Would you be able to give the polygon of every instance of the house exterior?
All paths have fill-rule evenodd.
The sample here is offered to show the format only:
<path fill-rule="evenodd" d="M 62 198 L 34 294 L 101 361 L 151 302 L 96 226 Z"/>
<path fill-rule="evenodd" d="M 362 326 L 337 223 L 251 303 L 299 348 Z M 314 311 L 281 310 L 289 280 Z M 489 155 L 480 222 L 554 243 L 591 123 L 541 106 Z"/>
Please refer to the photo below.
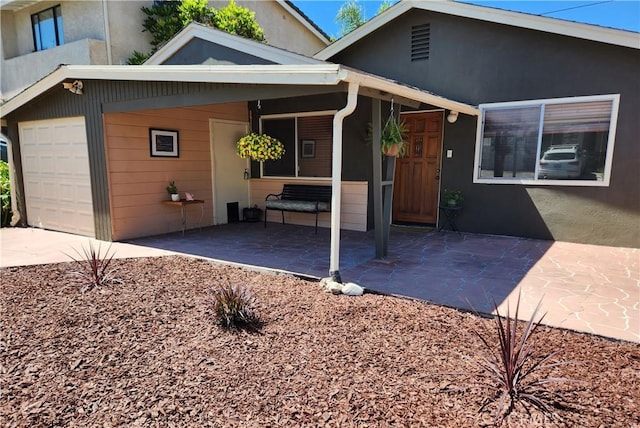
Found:
<path fill-rule="evenodd" d="M 117 1 L 111 0 L 89 1 L 63 0 L 55 2 L 47 1 L 3 0 L 0 4 L 1 59 L 2 81 L 0 92 L 0 99 L 6 100 L 45 76 L 61 64 L 96 65 L 125 65 L 133 51 L 148 52 L 150 48 L 150 35 L 141 28 L 146 15 L 141 10 L 142 6 L 150 7 L 154 1 Z M 267 42 L 274 46 L 284 47 L 293 52 L 311 55 L 325 47 L 329 42 L 327 36 L 310 22 L 292 3 L 283 0 L 273 1 L 248 1 L 238 0 L 236 4 L 246 7 L 256 12 L 256 19 L 264 30 Z M 210 5 L 216 8 L 224 7 L 228 1 L 210 1 Z M 292 33 L 297 34 L 295 38 L 289 37 Z"/>
<path fill-rule="evenodd" d="M 450 111 L 440 111 L 442 127 L 441 143 L 433 153 L 434 162 L 428 165 L 423 158 L 399 160 L 394 193 L 394 220 L 411 219 L 414 214 L 432 221 L 424 212 L 424 198 L 432 198 L 431 207 L 437 204 L 439 195 L 430 189 L 425 174 L 439 181 L 439 189 L 460 189 L 464 195 L 464 207 L 456 221 L 463 231 L 618 246 L 640 247 L 640 98 L 640 34 L 451 2 L 404 1 L 400 3 L 319 53 L 316 58 L 343 64 L 421 88 L 480 108 L 480 119 L 465 115 L 452 124 L 444 119 Z M 422 108 L 406 110 L 405 119 L 410 120 Z M 564 161 L 547 161 L 547 157 L 566 157 Z"/>
<path fill-rule="evenodd" d="M 264 204 L 264 197 L 290 182 L 331 184 L 334 189 L 334 210 L 321 216 L 319 224 L 339 234 L 339 229 L 375 230 L 381 241 L 389 221 L 441 225 L 440 194 L 444 188 L 461 189 L 466 199 L 457 223 L 463 231 L 634 247 L 640 247 L 638 165 L 638 82 L 632 78 L 640 65 L 635 33 L 607 30 L 593 36 L 592 27 L 506 12 L 486 13 L 486 8 L 447 2 L 409 2 L 405 0 L 312 58 L 191 24 L 143 66 L 62 67 L 4 105 L 2 115 L 14 146 L 22 220 L 30 225 L 83 234 L 107 240 L 120 240 L 181 230 L 180 210 L 162 204 L 167 183 L 174 179 L 181 192 L 187 191 L 205 200 L 200 226 L 229 222 L 228 210 Z M 277 162 L 249 163 L 235 156 L 235 140 L 250 130 L 268 133 L 286 143 L 287 155 Z M 383 161 L 379 148 L 379 131 L 389 116 L 400 112 L 409 129 L 409 156 Z M 541 163 L 547 153 L 556 154 L 564 147 L 575 156 L 558 169 L 568 176 L 546 172 Z M 154 157 L 153 130 L 169 132 L 176 156 Z M 312 224 L 311 216 L 287 212 L 287 223 Z M 82 96 L 64 87 L 83 81 Z M 200 217 L 200 207 L 189 207 L 189 218 Z M 578 174 L 569 171 L 569 162 L 578 162 Z M 544 72 L 553 63 L 554 73 Z"/>

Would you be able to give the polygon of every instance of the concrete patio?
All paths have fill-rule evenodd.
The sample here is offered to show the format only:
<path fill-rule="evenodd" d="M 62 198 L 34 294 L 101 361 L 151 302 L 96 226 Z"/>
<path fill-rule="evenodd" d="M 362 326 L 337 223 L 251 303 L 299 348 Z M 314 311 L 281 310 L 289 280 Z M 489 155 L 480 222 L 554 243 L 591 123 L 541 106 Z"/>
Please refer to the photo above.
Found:
<path fill-rule="evenodd" d="M 542 298 L 542 312 L 547 312 L 544 324 L 640 343 L 640 251 L 636 249 L 598 246 L 495 236 L 434 232 L 430 229 L 393 226 L 390 238 L 389 255 L 385 260 L 374 260 L 374 232 L 341 231 L 340 270 L 343 281 L 355 282 L 371 290 L 430 301 L 439 304 L 486 313 L 493 312 L 493 300 L 497 303 L 502 314 L 509 304 L 513 313 L 518 295 L 522 296 L 520 316 L 526 319 Z M 152 256 L 176 253 L 234 263 L 278 270 L 316 278 L 328 276 L 330 247 L 330 230 L 320 228 L 316 236 L 312 227 L 270 223 L 266 229 L 261 223 L 236 223 L 227 225 L 187 231 L 184 237 L 178 233 L 139 239 L 126 243 L 116 243 L 114 247 L 120 257 Z M 70 250 L 67 233 L 52 241 L 47 252 L 42 238 L 32 243 L 25 242 L 31 229 L 15 229 L 16 233 L 0 233 L 1 252 L 0 265 L 4 266 L 35 263 L 42 263 L 48 253 L 60 254 Z M 24 262 L 17 264 L 11 250 L 21 248 Z M 76 245 L 87 238 L 73 237 Z M 57 234 L 53 232 L 38 231 L 42 234 Z"/>

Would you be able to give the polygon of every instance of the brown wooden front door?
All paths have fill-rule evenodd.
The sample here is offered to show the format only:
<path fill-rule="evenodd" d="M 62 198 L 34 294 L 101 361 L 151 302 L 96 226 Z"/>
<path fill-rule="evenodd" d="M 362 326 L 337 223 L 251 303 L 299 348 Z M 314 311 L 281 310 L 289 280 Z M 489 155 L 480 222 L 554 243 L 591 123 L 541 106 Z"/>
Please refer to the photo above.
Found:
<path fill-rule="evenodd" d="M 409 134 L 407 135 L 410 145 L 404 157 L 396 159 L 393 205 L 393 221 L 435 224 L 437 219 L 439 182 L 441 158 L 443 112 L 427 112 L 419 113 L 402 114 L 401 119 L 405 121 Z"/>

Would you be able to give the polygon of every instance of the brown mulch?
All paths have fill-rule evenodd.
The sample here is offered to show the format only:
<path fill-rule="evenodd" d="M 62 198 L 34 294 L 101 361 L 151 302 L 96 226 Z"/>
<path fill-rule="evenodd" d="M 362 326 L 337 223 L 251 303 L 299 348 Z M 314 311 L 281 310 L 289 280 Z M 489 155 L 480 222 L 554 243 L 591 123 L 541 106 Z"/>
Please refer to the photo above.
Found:
<path fill-rule="evenodd" d="M 471 427 L 491 424 L 494 409 L 479 410 L 490 393 L 474 387 L 475 359 L 484 354 L 479 339 L 469 332 L 492 327 L 492 321 L 475 315 L 418 301 L 368 294 L 359 298 L 325 294 L 318 283 L 280 275 L 269 275 L 180 257 L 116 260 L 120 282 L 82 293 L 70 273 L 76 268 L 72 263 L 0 269 L 0 426 L 161 426 L 382 426 Z M 569 364 L 555 368 L 551 374 L 579 381 L 549 385 L 549 389 L 560 394 L 566 407 L 554 411 L 552 418 L 535 410 L 529 415 L 519 407 L 504 422 L 504 426 L 632 427 L 640 421 L 640 350 L 638 344 L 610 340 L 585 334 L 544 327 L 534 337 L 541 351 L 556 349 Z M 229 282 L 249 286 L 256 298 L 256 310 L 264 323 L 260 331 L 227 332 L 213 323 L 209 290 L 213 285 Z"/>

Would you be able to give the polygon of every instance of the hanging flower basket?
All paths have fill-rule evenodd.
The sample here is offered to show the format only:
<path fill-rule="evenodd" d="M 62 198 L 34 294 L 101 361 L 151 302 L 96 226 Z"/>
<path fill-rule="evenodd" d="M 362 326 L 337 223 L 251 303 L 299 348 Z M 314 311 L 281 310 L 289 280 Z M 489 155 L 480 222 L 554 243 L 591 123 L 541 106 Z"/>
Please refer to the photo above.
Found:
<path fill-rule="evenodd" d="M 240 139 L 237 143 L 237 152 L 238 156 L 244 159 L 249 158 L 256 161 L 279 160 L 285 152 L 284 145 L 277 139 L 264 134 L 250 133 Z"/>

